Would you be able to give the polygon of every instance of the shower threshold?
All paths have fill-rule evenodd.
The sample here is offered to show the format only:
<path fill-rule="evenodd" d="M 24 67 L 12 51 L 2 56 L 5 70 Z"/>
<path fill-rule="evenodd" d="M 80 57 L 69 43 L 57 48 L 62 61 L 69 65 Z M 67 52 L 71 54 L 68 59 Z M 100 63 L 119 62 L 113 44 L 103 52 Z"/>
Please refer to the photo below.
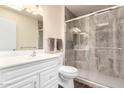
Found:
<path fill-rule="evenodd" d="M 75 80 L 83 84 L 85 84 L 91 87 L 96 88 L 110 88 L 107 86 L 105 86 L 95 82 L 89 80 L 81 77 L 79 75 L 76 79 L 75 77 Z"/>

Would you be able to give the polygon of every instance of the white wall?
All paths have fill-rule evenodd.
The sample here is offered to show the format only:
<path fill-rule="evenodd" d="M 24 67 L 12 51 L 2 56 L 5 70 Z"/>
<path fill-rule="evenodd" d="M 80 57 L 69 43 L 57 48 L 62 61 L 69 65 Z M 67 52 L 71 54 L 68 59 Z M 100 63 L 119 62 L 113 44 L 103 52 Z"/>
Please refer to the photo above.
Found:
<path fill-rule="evenodd" d="M 50 6 L 42 6 L 43 10 L 43 24 L 44 28 L 43 26 L 44 31 L 43 36 L 43 47 L 47 52 L 48 48 L 48 43 L 47 41 L 49 37 L 58 38 L 63 39 L 64 42 L 64 30 L 65 32 L 64 27 L 64 23 L 65 17 L 64 6 L 62 6 L 58 5 L 60 6 L 54 5 Z"/>
<path fill-rule="evenodd" d="M 21 47 L 36 47 L 37 49 L 38 45 L 38 24 L 37 20 L 31 17 L 24 15 L 8 9 L 1 7 L 0 8 L 0 17 L 2 17 L 12 21 L 16 22 L 16 27 L 17 35 L 16 33 L 17 37 L 16 44 L 17 49 L 21 49 Z"/>
<path fill-rule="evenodd" d="M 17 49 L 20 49 L 20 47 L 32 46 L 33 47 L 38 47 L 38 37 L 37 20 L 34 19 L 28 16 L 22 15 L 19 14 L 19 13 L 0 7 L 0 16 L 16 22 L 17 28 Z M 59 4 L 59 6 L 55 5 L 50 6 L 50 5 L 48 6 L 44 5 L 46 6 L 42 6 L 43 10 L 43 31 L 44 29 L 43 38 L 43 47 L 46 51 L 48 48 L 47 38 L 48 39 L 50 37 L 63 39 L 63 45 L 64 43 L 64 33 L 65 29 L 64 27 L 65 15 L 64 6 L 60 6 Z M 63 46 L 64 48 L 64 45 Z"/>

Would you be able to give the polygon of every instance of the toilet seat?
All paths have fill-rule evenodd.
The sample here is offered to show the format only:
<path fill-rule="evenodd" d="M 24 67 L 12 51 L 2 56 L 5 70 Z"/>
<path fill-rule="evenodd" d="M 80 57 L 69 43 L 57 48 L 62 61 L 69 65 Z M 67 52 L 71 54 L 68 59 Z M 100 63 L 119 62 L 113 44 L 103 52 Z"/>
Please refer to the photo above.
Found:
<path fill-rule="evenodd" d="M 76 68 L 69 66 L 62 66 L 61 68 L 60 66 L 59 73 L 65 77 L 66 78 L 71 79 L 75 78 L 78 74 L 78 70 Z"/>
<path fill-rule="evenodd" d="M 59 71 L 62 72 L 72 74 L 78 71 L 76 68 L 69 66 L 64 66 L 60 67 Z"/>

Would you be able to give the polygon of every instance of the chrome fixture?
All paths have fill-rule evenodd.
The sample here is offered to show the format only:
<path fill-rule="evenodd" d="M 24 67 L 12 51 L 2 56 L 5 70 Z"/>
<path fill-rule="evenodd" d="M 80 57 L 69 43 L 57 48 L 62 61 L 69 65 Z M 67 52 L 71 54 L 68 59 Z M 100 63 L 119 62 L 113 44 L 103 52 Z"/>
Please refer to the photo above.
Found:
<path fill-rule="evenodd" d="M 81 32 L 81 30 L 79 28 L 75 27 L 73 27 L 72 30 L 73 33 L 77 34 Z"/>
<path fill-rule="evenodd" d="M 36 51 L 34 49 L 31 55 L 32 57 L 36 56 Z"/>

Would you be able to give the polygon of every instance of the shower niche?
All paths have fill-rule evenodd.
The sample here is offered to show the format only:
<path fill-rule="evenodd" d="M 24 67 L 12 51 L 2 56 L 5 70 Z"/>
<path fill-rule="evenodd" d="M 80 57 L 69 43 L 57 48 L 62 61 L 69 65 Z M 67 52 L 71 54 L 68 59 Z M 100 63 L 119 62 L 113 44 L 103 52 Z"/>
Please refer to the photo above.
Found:
<path fill-rule="evenodd" d="M 107 12 L 98 14 L 97 13 L 94 17 L 96 29 L 95 30 L 96 44 L 95 48 L 96 47 L 105 48 L 112 48 L 113 46 L 113 36 L 112 25 L 110 17 L 111 17 L 110 14 L 110 13 L 108 10 Z"/>
<path fill-rule="evenodd" d="M 75 23 L 73 27 L 71 29 L 73 41 L 74 50 L 88 50 L 88 44 L 89 38 L 88 40 L 89 36 L 87 31 L 86 33 L 87 29 L 86 31 L 86 20 L 84 19 L 80 20 L 78 20 L 77 23 Z M 77 25 L 79 26 L 76 26 Z"/>
<path fill-rule="evenodd" d="M 88 34 L 83 32 L 84 33 L 80 33 L 76 34 L 74 32 L 73 36 L 74 50 L 87 50 L 88 48 Z"/>

